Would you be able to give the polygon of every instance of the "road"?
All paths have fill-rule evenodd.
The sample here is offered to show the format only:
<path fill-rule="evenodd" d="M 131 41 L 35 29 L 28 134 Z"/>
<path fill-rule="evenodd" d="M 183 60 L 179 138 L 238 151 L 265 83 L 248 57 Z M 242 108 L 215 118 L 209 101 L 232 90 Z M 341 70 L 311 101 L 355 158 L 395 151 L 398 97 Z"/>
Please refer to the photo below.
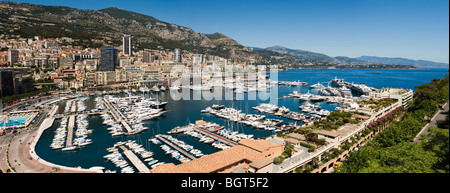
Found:
<path fill-rule="evenodd" d="M 447 115 L 447 113 L 449 110 L 449 103 L 447 102 L 436 114 L 430 121 L 430 122 L 426 124 L 423 128 L 417 135 L 414 139 L 413 143 L 419 143 L 420 141 L 420 136 L 423 134 L 428 134 L 428 131 L 429 127 L 436 127 L 436 121 L 439 120 L 444 120 Z"/>

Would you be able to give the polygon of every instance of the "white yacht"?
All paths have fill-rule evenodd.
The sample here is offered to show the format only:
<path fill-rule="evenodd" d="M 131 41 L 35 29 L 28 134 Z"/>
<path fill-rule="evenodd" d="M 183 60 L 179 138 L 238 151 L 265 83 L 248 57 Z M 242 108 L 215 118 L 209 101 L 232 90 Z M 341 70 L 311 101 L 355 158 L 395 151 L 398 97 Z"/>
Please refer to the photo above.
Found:
<path fill-rule="evenodd" d="M 144 93 L 148 92 L 147 93 L 149 92 L 149 88 L 144 86 L 145 87 L 141 87 L 139 88 L 140 92 Z"/>
<path fill-rule="evenodd" d="M 152 87 L 151 90 L 151 91 L 155 92 L 159 92 L 160 90 L 156 85 Z"/>
<path fill-rule="evenodd" d="M 310 99 L 312 96 L 309 92 L 308 93 L 301 95 L 299 98 L 300 101 L 305 101 L 310 100 Z"/>
<path fill-rule="evenodd" d="M 318 82 L 317 84 L 314 84 L 309 87 L 312 89 L 322 89 L 326 87 L 324 86 Z"/>

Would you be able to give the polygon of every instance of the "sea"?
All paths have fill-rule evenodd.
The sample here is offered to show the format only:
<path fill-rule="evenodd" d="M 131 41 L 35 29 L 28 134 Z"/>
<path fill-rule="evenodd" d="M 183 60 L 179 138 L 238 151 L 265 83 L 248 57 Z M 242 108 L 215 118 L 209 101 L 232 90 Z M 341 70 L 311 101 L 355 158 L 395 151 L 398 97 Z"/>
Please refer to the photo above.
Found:
<path fill-rule="evenodd" d="M 263 103 L 268 103 L 270 99 L 257 97 L 253 100 L 248 99 L 248 93 L 244 93 L 242 100 L 182 100 L 173 100 L 168 89 L 166 92 L 141 94 L 138 90 L 135 94 L 155 98 L 159 100 L 168 102 L 166 107 L 167 113 L 156 119 L 144 121 L 144 125 L 150 129 L 136 135 L 112 137 L 108 132 L 108 126 L 102 124 L 102 118 L 98 115 L 88 116 L 89 128 L 94 131 L 87 138 L 92 139 L 93 143 L 75 151 L 52 150 L 49 146 L 54 138 L 56 128 L 60 126 L 60 120 L 56 120 L 50 129 L 45 130 L 35 148 L 37 154 L 44 160 L 63 166 L 88 168 L 96 166 L 101 166 L 108 170 L 120 172 L 120 168 L 116 167 L 113 163 L 102 157 L 110 153 L 105 150 L 119 141 L 135 140 L 138 144 L 142 144 L 144 148 L 154 153 L 153 158 L 166 163 L 180 164 L 179 161 L 166 154 L 159 146 L 152 143 L 147 140 L 158 134 L 165 134 L 173 128 L 193 123 L 198 120 L 202 120 L 219 124 L 227 129 L 247 134 L 253 134 L 255 139 L 269 136 L 274 134 L 273 132 L 254 128 L 222 119 L 209 114 L 201 113 L 201 110 L 214 104 L 219 104 L 238 109 L 247 114 L 261 114 L 251 108 Z M 297 69 L 278 72 L 278 81 L 296 81 L 307 82 L 311 85 L 319 82 L 326 86 L 328 82 L 335 78 L 343 79 L 347 82 L 362 83 L 374 88 L 402 88 L 415 90 L 415 86 L 426 84 L 435 78 L 442 79 L 449 69 L 394 70 L 380 69 L 373 70 L 369 69 Z M 278 85 L 277 105 L 286 107 L 293 111 L 302 112 L 297 108 L 304 103 L 295 98 L 278 99 L 296 91 L 300 93 L 310 92 L 316 94 L 315 90 L 310 90 L 308 86 L 294 86 Z M 187 143 L 202 151 L 205 155 L 214 153 L 219 150 L 192 137 L 182 134 L 170 134 L 174 137 Z M 315 103 L 324 109 L 332 111 L 340 104 L 332 104 L 324 102 Z M 86 102 L 87 110 L 95 108 L 94 96 L 90 96 Z M 284 123 L 295 122 L 291 120 L 262 113 L 268 118 L 282 119 Z M 60 101 L 59 113 L 63 112 L 66 101 Z M 126 94 L 117 94 L 122 97 Z"/>

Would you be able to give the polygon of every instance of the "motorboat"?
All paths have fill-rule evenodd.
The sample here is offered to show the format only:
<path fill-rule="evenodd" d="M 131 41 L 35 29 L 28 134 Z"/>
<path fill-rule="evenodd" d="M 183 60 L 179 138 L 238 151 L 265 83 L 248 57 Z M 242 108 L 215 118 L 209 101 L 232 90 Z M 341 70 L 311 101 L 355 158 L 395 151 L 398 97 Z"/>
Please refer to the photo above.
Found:
<path fill-rule="evenodd" d="M 331 85 L 338 87 L 341 87 L 345 85 L 344 83 L 344 79 L 338 79 L 336 76 L 335 78 L 331 80 Z"/>
<path fill-rule="evenodd" d="M 160 90 L 155 84 L 150 90 L 153 92 L 159 92 Z"/>
<path fill-rule="evenodd" d="M 79 149 L 79 146 L 69 146 L 71 147 L 67 147 L 60 149 L 63 151 L 71 151 Z"/>
<path fill-rule="evenodd" d="M 309 87 L 312 89 L 322 89 L 326 87 L 324 86 L 318 82 L 317 84 L 314 84 Z"/>

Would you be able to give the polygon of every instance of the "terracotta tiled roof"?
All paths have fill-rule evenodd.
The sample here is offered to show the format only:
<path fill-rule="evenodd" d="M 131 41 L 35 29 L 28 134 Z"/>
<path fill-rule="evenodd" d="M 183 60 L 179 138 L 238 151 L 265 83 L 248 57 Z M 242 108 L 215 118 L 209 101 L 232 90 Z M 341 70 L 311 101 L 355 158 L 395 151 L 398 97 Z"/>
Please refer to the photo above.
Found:
<path fill-rule="evenodd" d="M 217 152 L 213 154 L 207 155 L 197 159 L 178 165 L 174 166 L 173 164 L 164 164 L 157 167 L 151 170 L 152 173 L 210 173 L 225 169 L 224 167 L 247 160 L 252 161 L 259 158 L 260 153 L 252 149 L 242 146 L 238 145 L 228 149 Z"/>
<path fill-rule="evenodd" d="M 282 146 L 265 140 L 258 140 L 244 139 L 239 142 L 239 145 L 208 155 L 202 157 L 188 162 L 183 163 L 179 165 L 169 164 L 164 164 L 157 167 L 151 170 L 152 173 L 209 173 L 218 172 L 225 169 L 229 166 L 240 163 L 244 161 L 252 162 L 260 159 L 265 156 L 261 153 L 271 147 Z"/>

